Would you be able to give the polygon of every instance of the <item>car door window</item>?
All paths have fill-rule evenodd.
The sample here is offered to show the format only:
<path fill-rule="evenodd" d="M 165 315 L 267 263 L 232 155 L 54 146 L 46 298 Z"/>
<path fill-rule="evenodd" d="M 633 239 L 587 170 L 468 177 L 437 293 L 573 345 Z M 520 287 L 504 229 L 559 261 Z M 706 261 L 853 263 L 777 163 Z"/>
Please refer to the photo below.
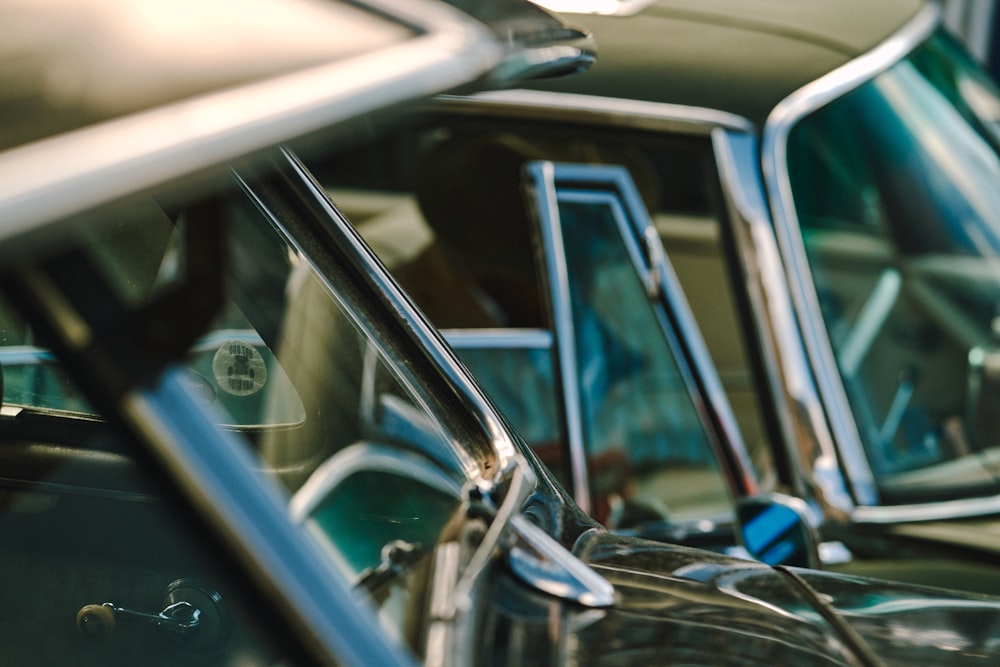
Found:
<path fill-rule="evenodd" d="M 569 326 L 557 326 L 563 382 L 567 389 L 567 412 L 579 414 L 594 511 L 645 513 L 643 520 L 669 519 L 678 521 L 728 514 L 731 499 L 691 381 L 691 370 L 682 363 L 673 328 L 666 319 L 655 294 L 662 288 L 656 273 L 668 264 L 661 255 L 653 265 L 644 254 L 647 248 L 662 248 L 624 169 L 536 163 L 531 167 L 550 272 L 550 284 L 557 317 L 567 316 Z M 573 175 L 591 176 L 584 185 L 573 181 Z M 612 518 L 612 522 L 637 522 L 635 517 Z"/>
<path fill-rule="evenodd" d="M 550 331 L 542 329 L 443 329 L 443 333 L 458 355 L 497 405 L 539 457 L 561 482 L 569 485 L 571 477 L 564 449 L 565 437 L 558 398 L 559 388 L 554 338 Z"/>
<path fill-rule="evenodd" d="M 230 173 L 216 191 L 175 192 L 170 190 L 115 203 L 67 224 L 76 226 L 82 249 L 65 263 L 94 270 L 74 277 L 93 307 L 115 313 L 111 301 L 137 313 L 169 288 L 176 267 L 191 261 L 176 238 L 192 225 L 226 223 L 222 310 L 172 370 L 221 428 L 235 434 L 269 485 L 280 491 L 344 578 L 356 583 L 381 563 L 385 545 L 396 542 L 419 546 L 423 563 L 440 530 L 461 504 L 459 491 L 472 464 L 457 435 L 435 418 L 429 404 L 438 392 L 423 390 L 411 355 L 405 359 L 359 302 L 364 298 L 320 274 L 245 182 Z M 265 629 L 274 614 L 252 610 L 269 607 L 247 592 L 216 540 L 147 466 L 151 462 L 91 405 L 20 318 L 15 307 L 4 302 L 0 362 L 5 386 L 0 421 L 0 459 L 4 464 L 0 490 L 0 584 L 27 608 L 0 612 L 0 661 L 5 664 L 198 665 L 279 664 L 283 655 L 298 665 L 301 657 Z M 232 620 L 219 629 L 219 643 L 186 642 L 174 632 L 112 612 L 110 605 L 156 615 L 164 608 L 172 581 L 197 580 L 197 590 L 218 591 Z M 373 597 L 394 607 L 381 618 L 394 635 L 410 639 L 403 625 L 420 610 L 398 594 Z M 99 336 L 129 335 L 131 324 L 107 316 Z M 210 610 L 206 603 L 205 623 L 223 623 Z M 172 316 L 184 318 L 186 304 Z M 386 466 L 387 459 L 406 464 Z"/>

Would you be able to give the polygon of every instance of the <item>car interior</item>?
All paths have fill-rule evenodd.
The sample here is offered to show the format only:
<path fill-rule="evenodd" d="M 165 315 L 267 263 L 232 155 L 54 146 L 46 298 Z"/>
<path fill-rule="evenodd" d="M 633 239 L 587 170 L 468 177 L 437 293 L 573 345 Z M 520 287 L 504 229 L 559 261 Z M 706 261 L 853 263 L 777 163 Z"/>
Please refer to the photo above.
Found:
<path fill-rule="evenodd" d="M 571 488 L 565 435 L 544 427 L 551 409 L 562 410 L 560 400 L 539 400 L 539 392 L 559 393 L 548 291 L 537 237 L 526 217 L 534 203 L 525 198 L 523 175 L 512 184 L 510 176 L 528 160 L 626 165 L 637 184 L 704 335 L 746 441 L 765 477 L 773 472 L 749 365 L 741 340 L 731 334 L 739 329 L 715 211 L 711 151 L 707 140 L 690 138 L 644 143 L 649 137 L 623 137 L 594 131 L 507 121 L 500 132 L 493 123 L 462 118 L 421 117 L 405 128 L 378 128 L 378 141 L 332 157 L 306 151 L 305 160 L 335 202 L 434 325 L 439 327 L 497 404 L 567 488 Z M 589 452 L 593 515 L 605 524 L 616 525 L 614 504 L 637 488 L 636 463 L 626 448 Z M 720 512 L 718 504 L 710 512 L 697 494 L 669 503 L 675 517 Z M 687 469 L 681 457 L 670 462 L 678 474 Z M 506 307 L 511 301 L 533 307 L 517 309 Z M 711 454 L 704 450 L 694 455 L 696 462 Z M 643 326 L 633 321 L 620 326 L 636 328 Z M 523 388 L 528 397 L 509 387 Z M 437 184 L 460 184 L 447 189 Z"/>
<path fill-rule="evenodd" d="M 0 456 L 4 472 L 0 482 L 0 582 L 9 602 L 0 613 L 0 662 L 7 664 L 142 665 L 256 665 L 305 664 L 305 658 L 287 646 L 287 622 L 232 565 L 233 555 L 159 471 L 162 464 L 134 441 L 118 422 L 105 420 L 6 299 L 2 305 Z M 347 579 L 368 590 L 380 589 L 384 623 L 398 631 L 416 618 L 407 601 L 421 580 L 418 576 L 376 586 L 368 581 L 390 543 L 411 544 L 423 563 L 439 531 L 458 506 L 462 475 L 436 421 L 417 405 L 376 348 L 323 283 L 243 192 L 232 187 L 215 209 L 228 220 L 229 257 L 223 308 L 181 360 L 180 376 L 217 423 L 249 445 L 269 483 L 283 487 L 296 519 Z M 140 197 L 80 221 L 82 245 L 119 300 L 133 313 L 168 286 L 189 259 L 176 243 L 186 226 L 183 203 Z M 100 326 L 128 328 L 131 323 L 108 321 Z"/>

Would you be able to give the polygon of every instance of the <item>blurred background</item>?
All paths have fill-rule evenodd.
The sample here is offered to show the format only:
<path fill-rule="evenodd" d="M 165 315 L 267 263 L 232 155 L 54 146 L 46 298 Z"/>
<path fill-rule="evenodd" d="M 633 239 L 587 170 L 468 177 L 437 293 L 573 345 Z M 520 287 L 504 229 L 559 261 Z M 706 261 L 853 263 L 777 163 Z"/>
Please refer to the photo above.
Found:
<path fill-rule="evenodd" d="M 997 0 L 938 0 L 944 11 L 944 22 L 955 33 L 964 39 L 969 49 L 995 78 L 1000 70 L 1000 48 L 998 48 L 996 22 L 1000 15 L 997 11 Z"/>

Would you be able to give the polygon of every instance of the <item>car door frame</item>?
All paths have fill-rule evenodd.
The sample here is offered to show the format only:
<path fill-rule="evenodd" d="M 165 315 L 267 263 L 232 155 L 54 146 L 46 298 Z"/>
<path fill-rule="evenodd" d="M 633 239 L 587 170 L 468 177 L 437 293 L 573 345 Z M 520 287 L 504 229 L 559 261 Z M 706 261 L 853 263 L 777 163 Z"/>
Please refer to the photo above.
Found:
<path fill-rule="evenodd" d="M 575 494 L 591 508 L 593 502 L 589 495 L 587 449 L 582 431 L 581 388 L 569 284 L 572 280 L 568 267 L 558 205 L 563 199 L 595 199 L 610 204 L 615 212 L 616 225 L 635 271 L 647 291 L 648 302 L 658 322 L 716 462 L 731 493 L 737 497 L 757 493 L 757 481 L 721 384 L 676 276 L 629 173 L 624 167 L 603 165 L 560 164 L 541 161 L 528 163 L 525 168 L 539 219 L 553 315 L 562 400 L 568 424 L 567 435 Z"/>

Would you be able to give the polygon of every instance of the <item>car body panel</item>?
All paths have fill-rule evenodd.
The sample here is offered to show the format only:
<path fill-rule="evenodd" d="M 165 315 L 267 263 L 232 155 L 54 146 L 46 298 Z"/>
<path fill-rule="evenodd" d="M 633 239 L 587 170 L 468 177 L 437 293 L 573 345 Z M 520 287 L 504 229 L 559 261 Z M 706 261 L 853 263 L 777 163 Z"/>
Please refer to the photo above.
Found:
<path fill-rule="evenodd" d="M 698 613 L 702 595 L 727 597 L 735 608 L 743 607 L 746 622 L 789 627 L 790 615 L 804 615 L 811 628 L 802 632 L 802 639 L 788 639 L 802 653 L 798 660 L 818 660 L 830 645 L 852 646 L 852 637 L 837 624 L 845 620 L 862 638 L 862 642 L 884 664 L 906 664 L 906 660 L 925 659 L 935 664 L 985 660 L 992 649 L 994 633 L 987 620 L 997 609 L 994 599 L 969 594 L 959 600 L 932 588 L 905 586 L 802 569 L 762 569 L 752 563 L 738 564 L 720 557 L 695 561 L 683 550 L 671 547 L 669 554 L 646 542 L 625 543 L 619 538 L 601 537 L 584 549 L 588 561 L 615 583 L 626 582 L 639 584 L 641 589 L 663 586 L 666 596 L 655 601 L 640 594 L 649 615 L 656 615 L 655 610 L 690 604 L 691 619 L 705 620 Z M 732 647 L 706 637 L 706 641 L 724 664 L 735 664 L 754 655 L 755 647 Z M 819 607 L 803 614 L 800 585 L 802 581 L 837 612 L 832 622 Z M 910 623 L 932 634 L 944 618 L 949 630 L 924 644 L 912 635 L 905 640 L 899 624 Z M 652 571 L 672 573 L 668 576 L 646 579 Z M 637 570 L 624 559 L 646 564 Z M 842 647 L 847 662 L 851 649 Z"/>
<path fill-rule="evenodd" d="M 761 127 L 771 110 L 792 92 L 870 50 L 889 37 L 920 11 L 921 3 L 908 0 L 880 3 L 875 8 L 861 1 L 853 5 L 806 2 L 789 7 L 779 2 L 758 3 L 751 8 L 738 2 L 681 3 L 668 1 L 653 3 L 632 17 L 580 16 L 579 22 L 599 36 L 600 63 L 583 75 L 544 86 L 549 90 L 712 108 L 742 116 Z M 855 20 L 862 13 L 865 21 Z"/>

